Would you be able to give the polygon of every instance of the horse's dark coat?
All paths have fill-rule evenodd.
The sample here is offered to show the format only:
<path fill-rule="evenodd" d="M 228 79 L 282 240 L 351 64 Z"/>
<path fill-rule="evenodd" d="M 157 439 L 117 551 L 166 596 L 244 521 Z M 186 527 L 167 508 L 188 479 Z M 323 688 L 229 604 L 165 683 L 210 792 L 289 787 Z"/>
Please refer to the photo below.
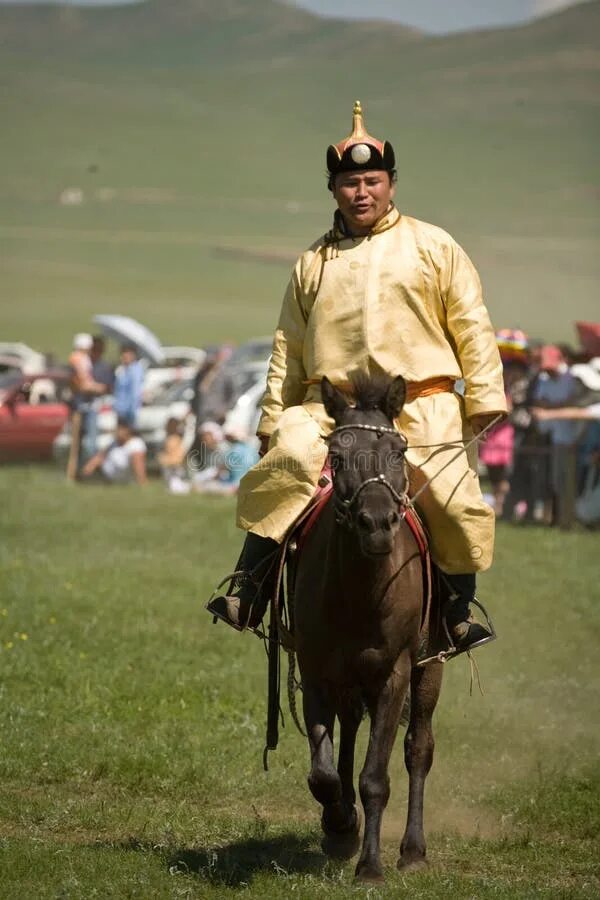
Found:
<path fill-rule="evenodd" d="M 351 510 L 351 530 L 336 522 L 335 507 L 330 503 L 309 535 L 299 563 L 295 592 L 297 650 L 304 695 L 304 714 L 311 753 L 310 790 L 323 807 L 324 850 L 334 855 L 353 855 L 359 845 L 353 776 L 356 733 L 366 707 L 370 717 L 370 737 L 366 760 L 358 782 L 365 815 L 364 840 L 355 875 L 362 880 L 381 880 L 380 835 L 382 815 L 390 794 L 388 766 L 409 684 L 411 691 L 411 717 L 405 740 L 405 759 L 410 778 L 408 820 L 400 851 L 399 866 L 415 865 L 426 860 L 423 827 L 423 788 L 434 755 L 431 719 L 441 688 L 442 666 L 437 663 L 416 669 L 423 596 L 421 565 L 418 549 L 410 529 L 403 523 L 393 494 L 384 484 L 370 483 L 359 494 Z M 330 445 L 337 501 L 351 498 L 362 482 L 383 472 L 398 495 L 407 490 L 402 456 L 405 444 L 400 436 L 364 430 L 345 429 L 332 434 Z M 326 409 L 338 426 L 365 424 L 388 427 L 400 412 L 405 397 L 404 379 L 354 380 L 354 406 L 325 378 L 321 389 Z M 333 741 L 336 716 L 340 727 L 338 766 L 334 765 Z"/>

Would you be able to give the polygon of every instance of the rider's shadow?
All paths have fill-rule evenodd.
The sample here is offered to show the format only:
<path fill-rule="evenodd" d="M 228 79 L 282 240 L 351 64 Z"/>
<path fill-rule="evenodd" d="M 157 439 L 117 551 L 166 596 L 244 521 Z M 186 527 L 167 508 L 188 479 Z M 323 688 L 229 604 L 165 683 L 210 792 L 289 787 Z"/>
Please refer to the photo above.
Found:
<path fill-rule="evenodd" d="M 265 872 L 284 874 L 321 873 L 328 864 L 327 858 L 315 848 L 314 838 L 307 836 L 303 837 L 289 833 L 271 838 L 250 838 L 238 841 L 213 849 L 185 848 L 169 856 L 168 865 L 171 872 L 198 874 L 210 882 L 235 887 L 250 883 L 255 875 Z"/>

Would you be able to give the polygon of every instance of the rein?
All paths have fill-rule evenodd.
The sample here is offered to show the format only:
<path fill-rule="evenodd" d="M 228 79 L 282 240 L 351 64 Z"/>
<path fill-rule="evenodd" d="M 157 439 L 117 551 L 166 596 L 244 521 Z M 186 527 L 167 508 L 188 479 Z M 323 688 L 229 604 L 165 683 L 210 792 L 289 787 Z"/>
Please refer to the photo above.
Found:
<path fill-rule="evenodd" d="M 462 454 L 467 452 L 473 445 L 480 442 L 487 431 L 493 427 L 503 418 L 503 414 L 499 413 L 495 418 L 467 443 L 459 449 L 457 453 L 426 481 L 413 496 L 410 501 L 413 506 L 416 498 L 422 494 L 441 473 L 458 459 Z M 450 442 L 444 446 L 455 446 L 455 442 Z"/>
<path fill-rule="evenodd" d="M 425 491 L 438 476 L 472 446 L 482 440 L 483 436 L 503 418 L 503 414 L 499 414 L 475 436 L 465 444 L 436 472 L 422 485 L 411 498 L 406 492 L 400 494 L 394 487 L 383 472 L 364 480 L 356 489 L 349 500 L 342 500 L 334 493 L 333 498 L 336 511 L 336 521 L 351 530 L 356 526 L 352 516 L 352 509 L 362 491 L 370 484 L 379 484 L 385 486 L 399 505 L 401 509 L 401 519 L 405 516 L 407 509 L 414 507 L 415 500 Z M 401 436 L 399 431 L 394 426 L 376 425 L 357 423 L 355 424 L 338 426 L 332 431 L 332 435 L 340 432 L 360 430 L 376 433 L 380 436 L 386 434 Z M 408 446 L 400 452 L 404 460 L 406 482 L 406 464 L 411 465 L 405 458 L 405 451 L 411 449 L 427 449 L 437 447 L 451 447 L 456 446 L 458 442 L 445 442 L 437 444 Z"/>

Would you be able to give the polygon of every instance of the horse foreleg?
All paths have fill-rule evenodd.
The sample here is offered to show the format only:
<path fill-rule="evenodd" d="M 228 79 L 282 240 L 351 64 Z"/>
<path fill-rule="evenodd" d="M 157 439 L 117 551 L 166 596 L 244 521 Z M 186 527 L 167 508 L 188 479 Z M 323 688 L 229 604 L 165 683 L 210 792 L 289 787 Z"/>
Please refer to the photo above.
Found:
<path fill-rule="evenodd" d="M 338 771 L 341 781 L 343 798 L 350 808 L 354 807 L 356 796 L 354 785 L 354 765 L 356 737 L 363 715 L 364 709 L 361 700 L 354 703 L 350 702 L 338 711 L 338 717 L 340 721 L 340 735 L 338 759 Z"/>
<path fill-rule="evenodd" d="M 365 814 L 365 829 L 362 852 L 355 873 L 357 879 L 364 881 L 380 881 L 383 877 L 380 852 L 380 837 L 382 817 L 390 795 L 390 785 L 388 771 L 389 762 L 399 724 L 410 675 L 410 655 L 406 652 L 400 656 L 394 670 L 379 694 L 368 702 L 371 724 L 370 736 L 365 765 L 359 778 L 359 790 Z"/>
<path fill-rule="evenodd" d="M 322 845 L 323 850 L 330 856 L 340 859 L 349 859 L 358 852 L 360 845 L 360 819 L 355 805 L 356 797 L 354 786 L 354 760 L 356 737 L 363 713 L 362 702 L 345 704 L 338 711 L 340 730 L 338 765 L 337 769 L 341 784 L 341 800 L 325 807 L 323 813 L 322 824 L 325 835 Z"/>
<path fill-rule="evenodd" d="M 423 826 L 423 802 L 425 781 L 433 762 L 434 742 L 432 727 L 432 716 L 439 697 L 442 680 L 442 664 L 432 663 L 422 668 L 413 669 L 411 681 L 411 717 L 404 744 L 405 764 L 409 774 L 409 791 L 407 825 L 401 844 L 398 868 L 418 867 L 426 863 L 426 847 Z"/>
<path fill-rule="evenodd" d="M 322 825 L 324 832 L 344 830 L 345 821 L 338 821 L 342 815 L 342 783 L 334 765 L 333 736 L 335 713 L 333 702 L 326 692 L 309 681 L 303 683 L 303 701 L 304 715 L 311 756 L 311 767 L 308 779 L 308 785 L 314 797 L 323 807 Z"/>

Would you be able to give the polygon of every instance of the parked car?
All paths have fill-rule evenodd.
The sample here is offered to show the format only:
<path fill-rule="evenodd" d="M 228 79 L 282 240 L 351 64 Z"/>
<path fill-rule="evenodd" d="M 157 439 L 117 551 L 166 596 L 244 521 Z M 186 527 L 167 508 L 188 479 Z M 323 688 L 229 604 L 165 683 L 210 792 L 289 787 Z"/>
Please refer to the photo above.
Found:
<path fill-rule="evenodd" d="M 13 461 L 47 460 L 52 458 L 53 442 L 68 420 L 70 392 L 68 371 L 62 370 L 52 370 L 28 376 L 12 370 L 0 376 L 0 462 Z"/>
<path fill-rule="evenodd" d="M 236 401 L 247 391 L 259 381 L 265 381 L 272 349 L 272 338 L 263 337 L 250 340 L 236 348 L 229 359 L 224 363 L 223 370 L 231 377 L 234 388 L 234 397 Z"/>
<path fill-rule="evenodd" d="M 199 368 L 203 363 L 206 357 L 206 351 L 200 348 L 186 347 L 161 346 L 165 358 L 163 363 L 152 363 L 148 365 L 144 381 L 144 403 L 151 403 L 166 388 L 175 383 L 186 381 L 193 378 Z"/>
<path fill-rule="evenodd" d="M 259 419 L 261 414 L 261 403 L 265 390 L 265 378 L 258 380 L 238 398 L 234 406 L 227 414 L 224 425 L 224 431 L 232 430 L 247 435 L 250 440 L 255 438 Z"/>
<path fill-rule="evenodd" d="M 47 363 L 44 354 L 38 352 L 20 342 L 0 342 L 0 373 L 12 369 L 18 369 L 21 373 L 29 375 L 38 374 L 43 374 L 47 368 Z"/>
<path fill-rule="evenodd" d="M 171 386 L 156 397 L 154 403 L 142 407 L 138 416 L 137 430 L 145 442 L 147 449 L 147 464 L 152 466 L 165 441 L 167 421 L 171 418 L 179 419 L 183 424 L 184 431 L 183 440 L 185 448 L 189 449 L 193 443 L 195 432 L 195 417 L 191 411 L 191 403 L 194 394 L 193 379 L 189 378 Z"/>

